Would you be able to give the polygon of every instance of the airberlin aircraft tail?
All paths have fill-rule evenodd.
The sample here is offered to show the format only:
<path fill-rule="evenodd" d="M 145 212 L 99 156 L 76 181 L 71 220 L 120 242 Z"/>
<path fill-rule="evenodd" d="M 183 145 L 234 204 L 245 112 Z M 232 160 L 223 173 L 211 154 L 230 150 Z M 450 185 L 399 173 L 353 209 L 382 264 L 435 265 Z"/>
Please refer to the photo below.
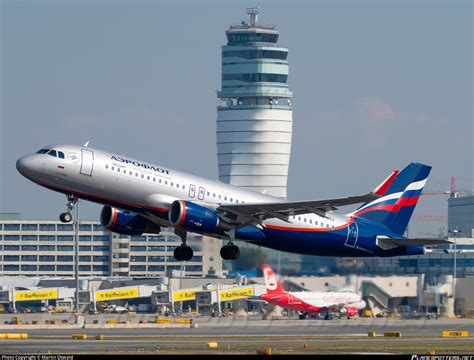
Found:
<path fill-rule="evenodd" d="M 286 293 L 286 292 L 282 287 L 277 278 L 276 275 L 268 264 L 263 264 L 262 267 L 264 278 L 264 282 L 266 287 L 267 293 L 268 294 L 277 294 Z"/>

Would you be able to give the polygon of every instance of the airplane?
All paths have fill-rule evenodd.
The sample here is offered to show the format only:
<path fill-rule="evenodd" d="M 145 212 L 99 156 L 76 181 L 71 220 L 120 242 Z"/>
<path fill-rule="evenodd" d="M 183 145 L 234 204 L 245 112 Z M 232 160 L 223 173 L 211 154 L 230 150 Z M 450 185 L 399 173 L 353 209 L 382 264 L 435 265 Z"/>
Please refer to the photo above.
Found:
<path fill-rule="evenodd" d="M 16 167 L 21 174 L 38 185 L 65 194 L 67 199 L 66 210 L 59 217 L 62 222 L 72 222 L 72 212 L 79 198 L 104 205 L 100 215 L 101 224 L 110 231 L 126 235 L 140 235 L 144 233 L 159 233 L 162 227 L 172 227 L 183 243 L 174 250 L 174 257 L 179 261 L 190 261 L 194 252 L 186 243 L 187 232 L 197 233 L 228 241 L 219 251 L 224 261 L 239 258 L 240 250 L 234 241 L 239 240 L 282 251 L 311 255 L 349 257 L 417 255 L 425 253 L 424 245 L 444 244 L 449 242 L 437 239 L 407 239 L 403 235 L 432 167 L 414 162 L 401 171 L 394 171 L 373 191 L 363 195 L 331 199 L 304 201 L 288 201 L 253 191 L 130 158 L 126 156 L 91 148 L 87 144 L 83 146 L 67 145 L 53 145 L 44 147 L 35 153 L 24 156 L 17 160 Z M 339 206 L 363 203 L 357 210 L 348 214 L 337 214 L 333 213 Z"/>
<path fill-rule="evenodd" d="M 310 291 L 296 292 L 289 292 L 285 291 L 271 268 L 268 264 L 263 264 L 262 267 L 266 289 L 266 293 L 261 295 L 260 298 L 265 301 L 284 308 L 294 310 L 300 312 L 300 319 L 306 319 L 308 315 L 326 312 L 335 310 L 346 313 L 348 318 L 357 315 L 358 311 L 366 307 L 366 303 L 358 294 L 351 292 L 336 292 L 338 291 L 322 292 L 319 291 L 315 292 Z"/>

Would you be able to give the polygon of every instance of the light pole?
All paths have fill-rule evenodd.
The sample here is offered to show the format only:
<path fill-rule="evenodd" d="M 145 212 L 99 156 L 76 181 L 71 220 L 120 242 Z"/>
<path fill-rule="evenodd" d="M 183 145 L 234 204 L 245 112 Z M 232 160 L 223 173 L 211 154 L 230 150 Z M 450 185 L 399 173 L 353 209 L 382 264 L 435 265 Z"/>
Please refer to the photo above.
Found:
<path fill-rule="evenodd" d="M 457 235 L 460 231 L 456 229 L 456 230 L 451 231 L 454 233 L 454 255 L 453 259 L 454 263 L 453 270 L 453 290 L 452 290 L 454 306 L 455 306 L 455 296 L 457 269 L 457 262 L 456 264 L 457 256 L 457 243 L 456 238 L 457 240 Z"/>
<path fill-rule="evenodd" d="M 76 284 L 75 305 L 76 314 L 79 314 L 79 200 L 77 200 L 76 209 L 75 231 L 75 280 Z"/>

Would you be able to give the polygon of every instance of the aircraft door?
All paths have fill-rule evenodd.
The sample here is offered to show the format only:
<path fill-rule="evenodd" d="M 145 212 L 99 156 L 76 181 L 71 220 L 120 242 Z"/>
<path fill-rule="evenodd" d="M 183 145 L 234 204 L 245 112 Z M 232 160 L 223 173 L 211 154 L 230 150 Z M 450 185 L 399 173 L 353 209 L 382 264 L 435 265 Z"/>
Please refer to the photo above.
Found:
<path fill-rule="evenodd" d="M 354 220 L 348 227 L 348 233 L 345 245 L 351 247 L 355 247 L 358 237 L 358 227 L 356 222 Z"/>
<path fill-rule="evenodd" d="M 92 176 L 93 169 L 94 163 L 94 155 L 93 151 L 86 149 L 81 149 L 81 160 L 82 158 L 80 172 L 82 175 Z"/>
<path fill-rule="evenodd" d="M 189 197 L 194 198 L 195 196 L 196 189 L 195 185 L 191 184 L 190 183 L 189 190 Z"/>
<path fill-rule="evenodd" d="M 203 187 L 199 187 L 198 198 L 199 200 L 203 200 L 204 198 L 205 193 L 205 189 Z"/>

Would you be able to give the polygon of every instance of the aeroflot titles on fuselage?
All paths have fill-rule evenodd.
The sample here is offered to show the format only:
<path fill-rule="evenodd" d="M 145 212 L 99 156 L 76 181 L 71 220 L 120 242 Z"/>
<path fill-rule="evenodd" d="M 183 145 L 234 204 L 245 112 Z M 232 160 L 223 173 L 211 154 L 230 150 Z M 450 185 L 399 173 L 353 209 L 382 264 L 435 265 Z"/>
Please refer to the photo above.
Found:
<path fill-rule="evenodd" d="M 154 167 L 147 164 L 141 163 L 140 162 L 122 158 L 123 157 L 116 156 L 112 156 L 111 159 L 114 160 L 124 163 L 129 164 L 133 164 L 133 165 L 142 167 L 146 169 L 150 169 L 160 173 L 163 173 L 168 175 L 170 174 L 169 170 L 168 170 L 161 168 Z"/>

